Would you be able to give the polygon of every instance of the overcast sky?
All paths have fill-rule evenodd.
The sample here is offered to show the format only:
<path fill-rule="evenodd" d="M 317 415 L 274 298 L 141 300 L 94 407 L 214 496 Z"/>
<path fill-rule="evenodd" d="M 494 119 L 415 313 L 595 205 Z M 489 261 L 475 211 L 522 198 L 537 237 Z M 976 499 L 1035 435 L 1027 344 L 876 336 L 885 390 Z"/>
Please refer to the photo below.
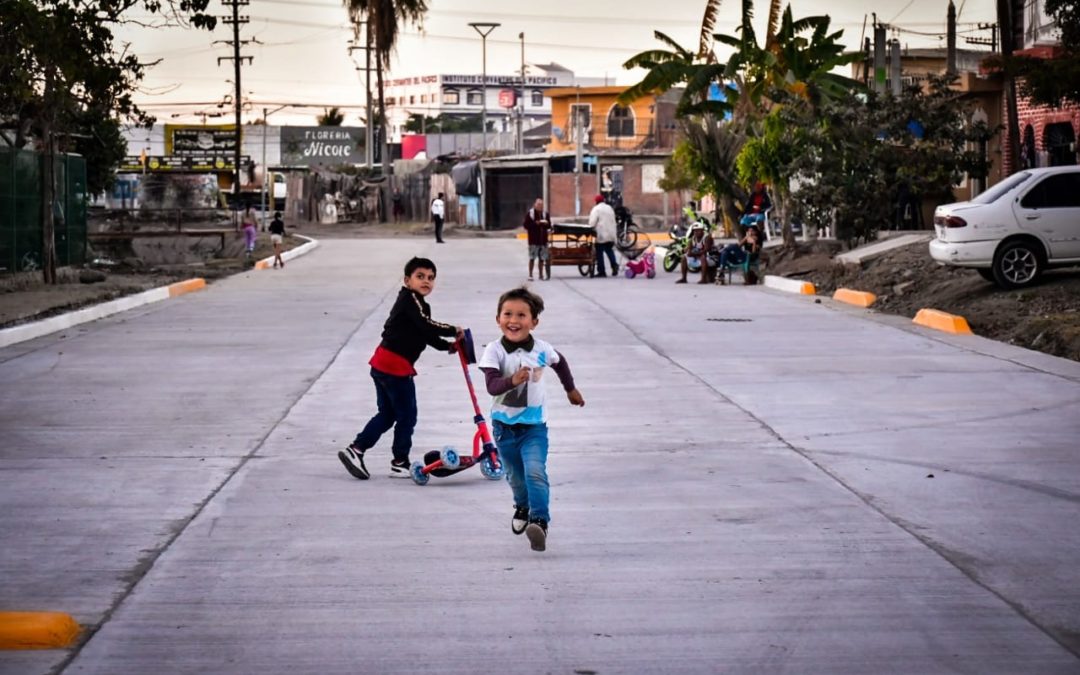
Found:
<path fill-rule="evenodd" d="M 622 63 L 635 53 L 659 46 L 652 33 L 658 29 L 688 48 L 696 46 L 705 1 L 575 0 L 429 0 L 430 11 L 421 29 L 407 27 L 400 38 L 391 76 L 481 72 L 481 39 L 467 24 L 478 21 L 501 23 L 487 39 L 487 73 L 511 74 L 519 68 L 521 43 L 517 35 L 525 33 L 525 63 L 557 62 L 584 76 L 612 78 L 613 83 L 630 84 L 640 79 L 640 73 L 623 70 Z M 302 108 L 299 104 L 346 106 L 346 124 L 358 124 L 363 100 L 363 52 L 347 52 L 352 32 L 340 0 L 252 0 L 241 12 L 251 18 L 241 31 L 241 38 L 259 40 L 242 51 L 255 59 L 244 67 L 241 79 L 246 98 L 253 103 L 244 123 L 261 116 L 263 109 L 292 104 L 269 118 L 272 124 L 312 124 L 319 108 Z M 129 26 L 117 32 L 117 38 L 145 61 L 161 60 L 145 77 L 137 102 L 162 122 L 198 122 L 197 112 L 220 112 L 214 103 L 232 91 L 232 63 L 217 64 L 217 57 L 231 54 L 231 47 L 213 42 L 231 39 L 231 28 L 221 23 L 214 32 L 172 27 L 152 29 Z M 873 4 L 879 20 L 896 27 L 901 44 L 912 47 L 943 46 L 947 0 L 890 0 Z M 792 5 L 795 18 L 827 13 L 849 47 L 856 48 L 864 31 L 870 33 L 869 3 L 850 0 L 800 0 Z M 994 5 L 988 0 L 959 0 L 959 47 L 967 47 L 964 36 L 989 38 L 989 31 L 977 31 L 977 23 L 994 21 Z M 723 4 L 717 32 L 733 33 L 742 3 L 735 0 Z M 760 2 L 755 19 L 759 33 L 763 31 L 768 5 Z M 208 121 L 231 122 L 232 116 Z"/>

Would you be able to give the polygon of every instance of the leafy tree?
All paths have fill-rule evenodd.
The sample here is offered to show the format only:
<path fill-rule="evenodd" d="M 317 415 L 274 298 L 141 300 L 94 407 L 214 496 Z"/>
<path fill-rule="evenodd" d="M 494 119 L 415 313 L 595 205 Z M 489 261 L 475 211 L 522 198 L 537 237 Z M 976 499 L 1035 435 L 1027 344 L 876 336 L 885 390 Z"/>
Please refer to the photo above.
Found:
<path fill-rule="evenodd" d="M 126 11 L 138 7 L 150 13 L 168 13 L 175 17 L 185 17 L 191 26 L 213 29 L 216 19 L 204 12 L 210 0 L 5 0 L 0 19 L 0 126 L 10 132 L 15 147 L 24 147 L 33 139 L 43 151 L 41 215 L 43 276 L 47 283 L 57 283 L 56 268 L 54 209 L 56 182 L 54 157 L 57 152 L 77 147 L 87 153 L 92 174 L 89 185 L 101 188 L 111 180 L 111 167 L 119 152 L 119 119 L 125 119 L 146 125 L 153 121 L 135 106 L 131 95 L 147 67 L 135 55 L 116 49 L 111 28 L 123 20 Z"/>
<path fill-rule="evenodd" d="M 386 132 L 384 70 L 390 67 L 390 61 L 396 47 L 401 25 L 411 23 L 420 26 L 428 10 L 427 0 L 343 0 L 350 19 L 353 23 L 365 22 L 368 40 L 374 47 L 377 82 L 379 115 L 377 119 L 382 142 L 383 172 L 389 174 L 389 138 Z M 389 201 L 389 180 L 383 187 L 384 201 Z M 385 222 L 387 209 L 382 209 L 383 217 Z"/>
<path fill-rule="evenodd" d="M 332 107 L 324 110 L 323 113 L 317 116 L 317 124 L 320 126 L 342 126 L 345 120 L 344 113 L 337 107 Z"/>
<path fill-rule="evenodd" d="M 1063 53 L 1052 59 L 1045 59 L 1022 56 L 1013 56 L 1010 65 L 1014 76 L 1018 78 L 1021 92 L 1037 104 L 1056 107 L 1065 102 L 1080 103 L 1080 4 L 1073 0 L 1045 0 L 1045 12 L 1053 18 L 1061 32 L 1060 42 Z"/>
<path fill-rule="evenodd" d="M 850 242 L 872 238 L 878 229 L 888 226 L 895 216 L 898 197 L 905 186 L 912 194 L 929 199 L 943 198 L 966 174 L 985 177 L 988 165 L 973 148 L 976 141 L 988 138 L 991 131 L 983 124 L 967 123 L 971 115 L 947 77 L 932 77 L 927 91 L 917 86 L 907 87 L 898 98 L 888 94 L 855 95 L 814 108 L 807 101 L 792 97 L 774 111 L 776 121 L 763 152 L 779 152 L 789 160 L 784 170 L 792 190 L 792 203 L 798 206 L 808 223 L 833 225 L 837 238 Z M 746 164 L 751 164 L 749 157 L 739 159 Z"/>

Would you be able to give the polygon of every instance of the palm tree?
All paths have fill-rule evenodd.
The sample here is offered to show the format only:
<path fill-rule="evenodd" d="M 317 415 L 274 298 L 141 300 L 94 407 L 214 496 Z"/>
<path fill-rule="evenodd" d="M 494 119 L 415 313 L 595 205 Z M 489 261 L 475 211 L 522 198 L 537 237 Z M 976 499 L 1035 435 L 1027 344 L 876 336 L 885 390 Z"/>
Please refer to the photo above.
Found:
<path fill-rule="evenodd" d="M 317 116 L 316 120 L 319 126 L 341 126 L 344 122 L 344 115 L 338 107 L 332 107 L 328 109 L 324 109 L 323 113 Z"/>
<path fill-rule="evenodd" d="M 386 129 L 384 82 L 384 70 L 388 67 L 398 39 L 401 25 L 409 23 L 421 26 L 428 9 L 427 0 L 343 0 L 350 19 L 355 24 L 366 22 L 367 44 L 374 49 L 378 96 L 378 119 L 381 138 L 383 176 L 389 175 L 391 171 L 389 159 L 389 136 Z M 389 200 L 390 184 L 388 180 L 383 184 L 384 202 Z M 386 220 L 386 209 L 382 209 L 384 221 Z"/>

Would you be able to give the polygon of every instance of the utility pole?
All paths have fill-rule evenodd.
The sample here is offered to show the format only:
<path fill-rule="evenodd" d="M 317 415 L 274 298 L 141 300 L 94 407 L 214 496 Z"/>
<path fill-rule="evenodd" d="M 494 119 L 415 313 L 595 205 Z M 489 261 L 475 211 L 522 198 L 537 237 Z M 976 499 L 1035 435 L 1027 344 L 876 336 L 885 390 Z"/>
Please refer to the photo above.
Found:
<path fill-rule="evenodd" d="M 581 216 L 581 185 L 583 166 L 583 145 L 584 137 L 583 117 L 581 113 L 580 100 L 580 87 L 579 85 L 576 99 L 578 103 L 573 107 L 573 118 L 575 145 L 575 216 Z"/>
<path fill-rule="evenodd" d="M 218 66 L 223 61 L 232 60 L 234 68 L 234 86 L 235 132 L 233 196 L 234 194 L 234 227 L 239 227 L 238 210 L 240 205 L 242 110 L 241 65 L 244 59 L 250 64 L 254 61 L 252 56 L 241 55 L 240 51 L 243 45 L 251 43 L 252 41 L 240 41 L 240 26 L 249 22 L 249 17 L 239 15 L 240 6 L 245 6 L 249 5 L 249 0 L 221 0 L 226 7 L 231 7 L 231 15 L 223 17 L 223 23 L 232 26 L 233 36 L 232 41 L 221 41 L 233 46 L 233 55 L 229 57 L 217 57 Z"/>
<path fill-rule="evenodd" d="M 518 107 L 518 113 L 516 129 L 516 153 L 520 155 L 524 153 L 523 144 L 523 123 L 525 100 L 526 83 L 525 52 L 524 33 L 522 32 L 518 34 L 521 42 L 521 94 Z"/>
<path fill-rule="evenodd" d="M 370 176 L 373 167 L 374 153 L 374 137 L 373 133 L 374 125 L 372 110 L 372 96 L 370 84 L 371 72 L 371 58 L 373 34 L 370 21 L 358 21 L 354 26 L 354 35 L 353 44 L 348 48 L 349 52 L 357 50 L 365 50 L 364 80 L 365 88 L 365 113 L 366 117 L 365 130 L 365 162 Z M 363 47 L 356 45 L 361 30 L 360 26 L 364 26 L 365 42 Z"/>

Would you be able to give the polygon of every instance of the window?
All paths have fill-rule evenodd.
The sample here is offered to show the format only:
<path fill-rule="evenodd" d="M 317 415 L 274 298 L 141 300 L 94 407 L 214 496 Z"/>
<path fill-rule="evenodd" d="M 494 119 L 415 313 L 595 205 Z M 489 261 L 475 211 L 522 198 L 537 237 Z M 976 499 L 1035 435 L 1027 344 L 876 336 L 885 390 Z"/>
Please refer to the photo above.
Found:
<path fill-rule="evenodd" d="M 415 95 L 410 95 L 409 98 L 409 104 L 411 105 L 415 104 Z"/>
<path fill-rule="evenodd" d="M 467 105 L 483 105 L 483 94 L 481 90 L 469 90 L 467 93 Z"/>
<path fill-rule="evenodd" d="M 395 105 L 396 101 L 394 97 L 387 97 L 386 101 L 387 107 Z"/>
<path fill-rule="evenodd" d="M 422 104 L 426 104 L 428 102 L 428 98 L 426 94 L 422 95 L 421 96 L 421 102 Z"/>
<path fill-rule="evenodd" d="M 1080 172 L 1070 172 L 1046 177 L 1027 193 L 1021 201 L 1021 207 L 1030 209 L 1051 208 L 1080 208 Z"/>
<path fill-rule="evenodd" d="M 608 120 L 607 133 L 608 137 L 633 137 L 635 133 L 633 112 L 626 106 L 616 105 L 609 111 Z"/>
<path fill-rule="evenodd" d="M 458 90 L 454 89 L 447 89 L 443 91 L 443 103 L 449 105 L 458 105 L 460 102 L 460 98 Z"/>
<path fill-rule="evenodd" d="M 542 90 L 537 90 L 533 89 L 531 93 L 531 100 L 530 104 L 534 107 L 543 107 L 544 103 L 544 95 Z"/>
<path fill-rule="evenodd" d="M 998 183 L 986 191 L 971 200 L 973 203 L 982 204 L 988 204 L 992 203 L 1030 178 L 1032 174 L 1028 172 L 1021 172 L 1009 177 L 1009 178 Z"/>

